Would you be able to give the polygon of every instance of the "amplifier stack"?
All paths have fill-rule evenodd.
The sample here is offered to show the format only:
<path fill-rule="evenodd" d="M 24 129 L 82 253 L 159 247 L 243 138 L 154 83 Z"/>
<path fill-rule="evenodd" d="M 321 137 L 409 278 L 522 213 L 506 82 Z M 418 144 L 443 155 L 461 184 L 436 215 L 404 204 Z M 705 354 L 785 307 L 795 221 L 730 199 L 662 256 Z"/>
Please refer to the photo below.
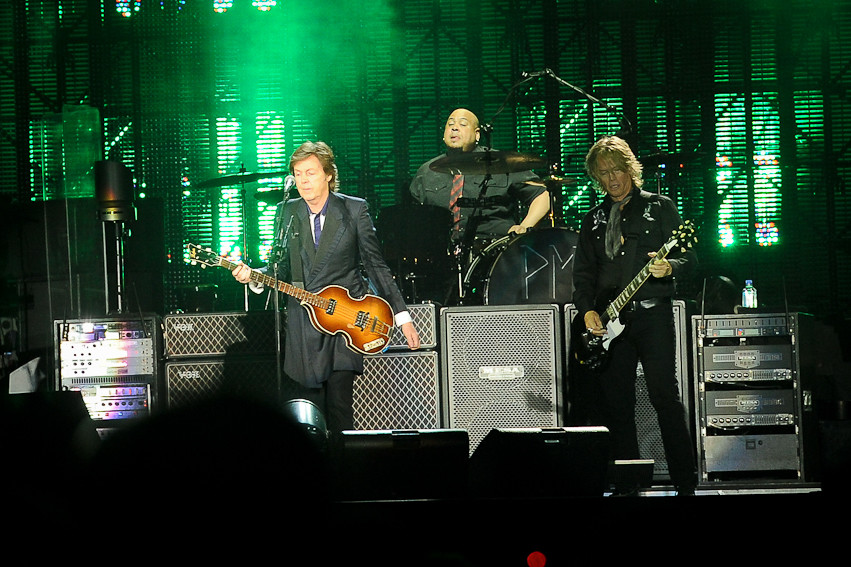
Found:
<path fill-rule="evenodd" d="M 438 334 L 436 305 L 428 303 L 407 305 L 421 339 L 421 349 L 411 352 L 399 327 L 394 327 L 390 344 L 384 353 L 364 357 L 364 373 L 356 379 L 353 400 L 355 428 L 361 430 L 438 429 L 441 425 L 439 365 L 437 352 Z"/>
<path fill-rule="evenodd" d="M 209 313 L 171 314 L 164 317 L 165 392 L 166 406 L 171 409 L 200 401 L 218 395 L 240 395 L 268 401 L 278 399 L 280 389 L 293 382 L 283 375 L 279 386 L 277 369 L 275 311 L 251 311 Z"/>
<path fill-rule="evenodd" d="M 692 322 L 694 349 L 697 447 L 700 481 L 706 483 L 749 483 L 755 481 L 803 482 L 805 478 L 803 447 L 804 412 L 800 360 L 801 329 L 808 323 L 810 316 L 798 313 L 694 316 Z"/>

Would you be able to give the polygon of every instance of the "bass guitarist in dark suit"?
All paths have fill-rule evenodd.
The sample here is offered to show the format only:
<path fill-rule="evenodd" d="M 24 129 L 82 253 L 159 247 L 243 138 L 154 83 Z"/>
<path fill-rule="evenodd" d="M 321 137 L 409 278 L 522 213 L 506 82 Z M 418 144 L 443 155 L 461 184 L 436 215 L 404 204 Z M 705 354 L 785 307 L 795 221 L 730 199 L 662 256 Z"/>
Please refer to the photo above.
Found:
<path fill-rule="evenodd" d="M 602 418 L 610 431 L 613 459 L 640 459 L 635 416 L 635 384 L 638 362 L 642 363 L 650 400 L 657 414 L 671 480 L 680 495 L 693 495 L 697 480 L 694 450 L 676 375 L 676 341 L 672 303 L 675 290 L 674 277 L 683 274 L 697 262 L 694 252 L 675 254 L 652 260 L 682 221 L 672 200 L 666 196 L 642 190 L 642 166 L 624 140 L 617 137 L 603 137 L 591 148 L 586 157 L 586 169 L 596 188 L 604 194 L 604 199 L 583 217 L 574 264 L 574 301 L 579 330 L 597 337 L 610 338 L 604 362 L 590 376 L 601 399 Z M 643 268 L 650 269 L 646 279 L 620 311 L 617 318 L 620 328 L 605 324 L 601 315 L 609 304 L 630 284 Z"/>
<path fill-rule="evenodd" d="M 325 142 L 305 142 L 291 156 L 290 167 L 300 197 L 279 204 L 276 216 L 279 238 L 286 243 L 286 252 L 278 266 L 278 279 L 292 281 L 294 285 L 314 293 L 329 285 L 342 286 L 354 298 L 359 298 L 370 292 L 369 285 L 362 275 L 364 271 L 379 294 L 391 305 L 395 320 L 390 322 L 400 326 L 410 348 L 419 349 L 420 340 L 402 295 L 383 257 L 366 201 L 337 192 L 338 174 L 333 152 Z M 305 398 L 310 399 L 323 411 L 329 434 L 354 428 L 352 403 L 355 376 L 363 372 L 363 354 L 350 348 L 342 334 L 331 334 L 317 330 L 305 308 L 291 294 L 288 298 L 283 369 L 285 374 L 306 388 Z M 250 284 L 257 291 L 248 266 L 240 264 L 232 272 L 237 281 Z"/>

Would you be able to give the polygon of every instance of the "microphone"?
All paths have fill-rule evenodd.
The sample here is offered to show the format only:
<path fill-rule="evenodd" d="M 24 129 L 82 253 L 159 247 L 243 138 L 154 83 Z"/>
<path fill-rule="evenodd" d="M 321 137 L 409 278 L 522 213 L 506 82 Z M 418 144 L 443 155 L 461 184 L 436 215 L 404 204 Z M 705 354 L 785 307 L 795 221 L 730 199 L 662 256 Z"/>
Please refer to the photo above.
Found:
<path fill-rule="evenodd" d="M 291 190 L 294 185 L 295 187 L 295 179 L 293 175 L 288 175 L 285 179 L 283 190 L 283 194 L 285 198 L 288 198 Z"/>

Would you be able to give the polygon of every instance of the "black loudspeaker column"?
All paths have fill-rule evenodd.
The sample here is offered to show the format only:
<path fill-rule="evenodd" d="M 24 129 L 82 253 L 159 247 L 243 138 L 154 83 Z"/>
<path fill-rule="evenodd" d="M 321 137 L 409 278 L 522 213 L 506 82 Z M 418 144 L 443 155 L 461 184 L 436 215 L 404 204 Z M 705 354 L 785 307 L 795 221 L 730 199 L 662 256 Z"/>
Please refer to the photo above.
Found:
<path fill-rule="evenodd" d="M 471 453 L 493 428 L 557 427 L 561 425 L 561 383 L 562 343 L 561 317 L 558 305 L 522 305 L 524 306 L 460 307 L 444 308 L 441 312 L 441 343 L 444 423 L 448 427 L 468 430 Z"/>
<path fill-rule="evenodd" d="M 636 372 L 636 407 L 635 411 L 639 445 L 642 459 L 654 460 L 653 479 L 659 481 L 665 481 L 670 479 L 669 471 L 656 413 L 650 402 L 642 365 L 639 363 Z M 687 420 L 693 413 L 689 386 L 688 341 L 687 320 L 685 302 L 681 300 L 673 300 L 673 311 L 676 336 L 676 368 L 677 380 L 681 397 L 685 406 Z M 571 339 L 570 332 L 572 322 L 577 312 L 573 303 L 565 306 L 565 336 L 567 353 L 569 352 Z M 572 378 L 568 374 L 568 384 Z"/>
<path fill-rule="evenodd" d="M 467 487 L 468 455 L 468 437 L 464 430 L 404 430 L 344 431 L 333 447 L 335 468 L 334 475 L 337 497 L 343 500 L 371 500 L 441 498 L 453 498 L 463 496 Z"/>

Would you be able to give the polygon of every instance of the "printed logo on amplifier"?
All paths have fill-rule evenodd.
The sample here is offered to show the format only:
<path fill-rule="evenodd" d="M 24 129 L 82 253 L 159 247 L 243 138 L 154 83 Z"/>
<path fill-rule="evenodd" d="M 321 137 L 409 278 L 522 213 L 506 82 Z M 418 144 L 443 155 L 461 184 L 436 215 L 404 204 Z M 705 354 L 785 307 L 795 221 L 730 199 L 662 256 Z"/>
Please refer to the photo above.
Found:
<path fill-rule="evenodd" d="M 201 377 L 200 371 L 196 370 L 179 370 L 178 373 L 178 377 L 182 379 L 191 380 L 200 379 Z"/>
<path fill-rule="evenodd" d="M 525 375 L 525 368 L 521 365 L 513 365 L 511 366 L 483 366 L 479 368 L 479 375 L 480 379 L 489 380 L 513 380 L 523 378 Z"/>
<path fill-rule="evenodd" d="M 173 324 L 172 329 L 176 331 L 188 331 L 190 332 L 195 330 L 195 327 L 194 323 L 188 322 L 184 322 L 182 323 L 177 323 Z"/>
<path fill-rule="evenodd" d="M 760 359 L 758 350 L 734 350 L 735 358 L 734 363 L 736 367 L 749 369 L 758 366 Z"/>

